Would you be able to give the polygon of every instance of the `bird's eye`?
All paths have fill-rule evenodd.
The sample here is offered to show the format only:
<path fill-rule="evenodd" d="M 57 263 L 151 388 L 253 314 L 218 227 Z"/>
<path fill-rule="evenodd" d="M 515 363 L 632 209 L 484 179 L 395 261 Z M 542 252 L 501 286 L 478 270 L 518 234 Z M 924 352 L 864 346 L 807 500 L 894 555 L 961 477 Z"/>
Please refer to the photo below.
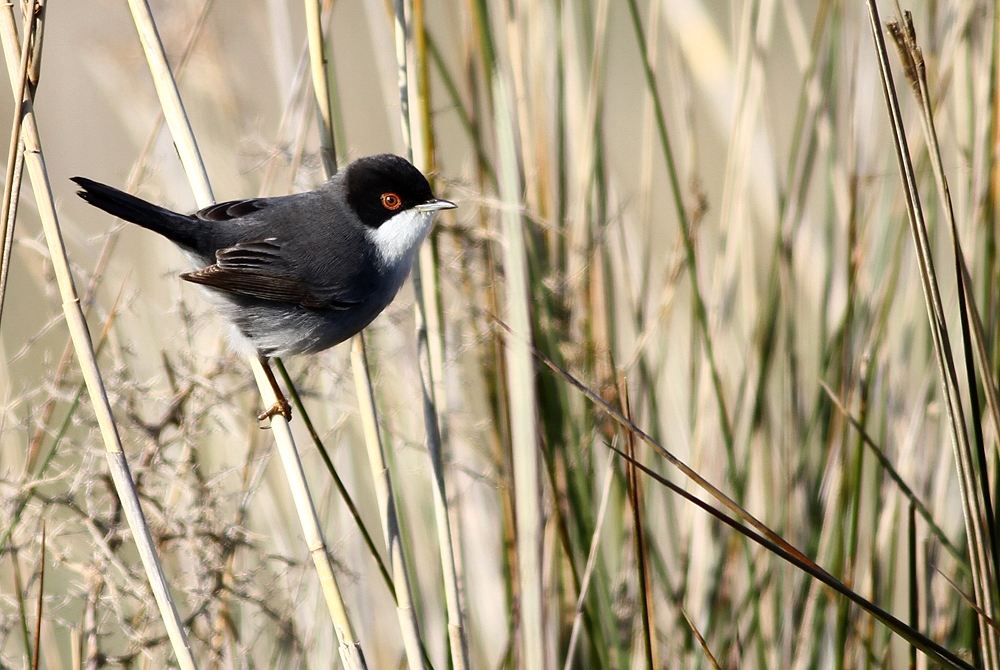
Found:
<path fill-rule="evenodd" d="M 402 204 L 401 198 L 396 193 L 388 192 L 381 195 L 381 200 L 382 204 L 387 210 L 394 211 L 400 208 Z"/>

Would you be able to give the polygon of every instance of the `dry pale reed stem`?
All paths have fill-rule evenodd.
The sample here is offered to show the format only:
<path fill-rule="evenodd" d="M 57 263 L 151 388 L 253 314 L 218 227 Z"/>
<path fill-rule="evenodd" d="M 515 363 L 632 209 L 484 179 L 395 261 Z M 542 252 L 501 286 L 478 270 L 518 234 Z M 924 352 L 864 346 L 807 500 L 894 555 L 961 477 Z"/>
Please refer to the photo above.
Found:
<path fill-rule="evenodd" d="M 441 374 L 441 367 L 436 368 L 432 351 L 437 351 L 439 364 L 443 350 L 440 327 L 431 313 L 437 314 L 433 258 L 427 244 L 415 261 L 412 273 L 415 297 L 415 322 L 425 430 L 433 474 L 432 489 L 439 553 L 443 574 L 450 654 L 454 667 L 463 670 L 469 667 L 452 530 L 447 496 L 442 439 L 436 393 L 441 378 L 435 379 L 434 370 Z M 430 169 L 431 158 L 427 153 L 429 128 L 425 126 L 425 116 L 421 103 L 426 101 L 427 92 L 419 89 L 419 79 L 410 65 L 413 61 L 411 30 L 408 29 L 406 7 L 403 0 L 395 2 L 394 31 L 401 112 L 401 130 L 407 150 L 416 167 L 426 173 Z M 433 347 L 429 338 L 428 321 L 435 326 Z"/>
<path fill-rule="evenodd" d="M 32 185 L 63 306 L 63 310 L 106 449 L 110 470 L 131 530 L 179 665 L 186 670 L 193 670 L 196 665 L 159 561 L 127 465 L 109 401 L 101 377 L 89 332 L 70 272 L 69 263 L 58 222 L 52 193 L 47 174 L 31 102 L 25 104 L 22 133 L 25 150 L 25 162 Z M 12 6 L 6 4 L 0 12 L 0 31 L 11 83 L 15 87 L 18 79 L 14 64 L 18 61 L 18 37 Z"/>
<path fill-rule="evenodd" d="M 309 491 L 300 459 L 292 437 L 288 422 L 279 414 L 271 418 L 271 428 L 289 484 L 296 510 L 299 516 L 305 540 L 316 569 L 337 634 L 341 658 L 346 667 L 353 669 L 366 667 L 359 643 L 356 639 L 350 625 L 343 599 L 333 571 L 333 566 L 320 529 L 319 522 Z M 249 360 L 265 406 L 273 406 L 277 398 L 260 359 L 255 357 Z"/>
<path fill-rule="evenodd" d="M 280 452 L 299 517 L 337 633 L 341 658 L 344 665 L 352 670 L 365 667 L 363 655 L 349 622 L 339 588 L 336 583 L 332 562 L 323 540 L 315 510 L 307 488 L 296 448 L 286 421 L 282 418 L 275 417 L 272 424 L 273 433 Z M 204 207 L 214 203 L 214 198 L 201 157 L 147 3 L 143 0 L 128 0 L 161 104 L 164 116 L 199 206 Z M 249 359 L 265 406 L 271 406 L 276 399 L 259 360 L 255 356 Z"/>
<path fill-rule="evenodd" d="M 36 24 L 36 16 L 42 11 L 41 4 L 33 3 L 31 10 L 24 18 L 24 37 L 22 42 L 18 81 L 14 89 L 15 106 L 5 179 L 2 207 L 0 211 L 0 242 L 3 246 L 2 257 L 0 261 L 0 320 L 1 322 L 6 293 L 10 258 L 12 252 L 14 227 L 23 166 L 23 148 L 20 137 L 23 118 L 24 102 L 27 85 L 32 42 L 36 38 L 34 31 Z"/>
<path fill-rule="evenodd" d="M 408 663 L 411 668 L 426 668 L 421 650 L 418 622 L 412 601 L 412 593 L 398 521 L 398 516 L 389 469 L 385 455 L 384 447 L 378 427 L 374 396 L 368 372 L 363 336 L 360 332 L 351 341 L 351 360 L 360 412 L 374 485 L 383 531 L 396 598 L 397 613 Z"/>
<path fill-rule="evenodd" d="M 406 565 L 389 471 L 386 464 L 384 446 L 378 428 L 377 414 L 367 361 L 363 336 L 359 333 L 352 340 L 352 367 L 367 451 L 369 458 L 389 562 L 397 608 L 397 615 L 405 651 L 410 667 L 425 668 L 417 617 L 413 604 L 411 583 Z M 332 107 L 328 82 L 328 45 L 322 31 L 320 3 L 313 0 L 306 0 L 307 29 L 309 36 L 309 52 L 313 86 L 317 104 L 324 166 L 328 177 L 336 172 L 336 155 L 332 125 Z"/>
<path fill-rule="evenodd" d="M 164 115 L 179 157 L 199 206 L 206 206 L 215 202 L 204 165 L 178 91 L 147 2 L 143 0 L 127 0 L 142 45 Z"/>
<path fill-rule="evenodd" d="M 521 194 L 514 134 L 514 110 L 510 103 L 509 87 L 500 72 L 493 72 L 493 86 L 496 105 L 496 128 L 499 162 L 498 174 L 501 199 L 503 203 L 502 216 L 505 251 L 503 261 L 506 284 L 506 310 L 510 330 L 506 335 L 507 369 L 507 384 L 509 392 L 515 509 L 517 533 L 518 581 L 520 585 L 520 605 L 521 668 L 544 669 L 548 657 L 544 627 L 544 596 L 542 558 L 542 542 L 544 527 L 536 413 L 536 391 L 533 358 L 528 343 L 533 340 L 529 309 L 530 295 L 524 222 L 520 212 Z"/>
<path fill-rule="evenodd" d="M 369 458 L 389 562 L 397 608 L 397 615 L 408 663 L 413 668 L 425 668 L 417 617 L 413 605 L 411 583 L 406 565 L 389 471 L 386 465 L 384 446 L 379 431 L 373 390 L 370 378 L 363 336 L 359 333 L 352 340 L 352 367 L 367 451 Z M 320 2 L 314 0 L 306 0 L 307 29 L 309 36 L 309 53 L 313 87 L 317 104 L 324 166 L 328 178 L 337 170 L 333 132 L 332 105 L 328 83 L 328 45 L 322 31 Z"/>
<path fill-rule="evenodd" d="M 336 153 L 334 142 L 330 93 L 327 76 L 328 56 L 328 46 L 322 30 L 322 9 L 320 0 L 305 0 L 305 7 L 308 47 L 313 87 L 318 108 L 318 119 L 320 126 L 321 153 L 325 171 L 328 177 L 337 171 Z"/>

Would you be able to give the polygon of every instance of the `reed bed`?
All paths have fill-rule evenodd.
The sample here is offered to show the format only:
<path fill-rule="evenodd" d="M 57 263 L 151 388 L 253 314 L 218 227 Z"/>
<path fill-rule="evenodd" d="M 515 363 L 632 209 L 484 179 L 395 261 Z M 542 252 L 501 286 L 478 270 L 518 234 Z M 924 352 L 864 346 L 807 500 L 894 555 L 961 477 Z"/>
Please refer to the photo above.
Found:
<path fill-rule="evenodd" d="M 7 160 L 0 355 L 0 668 L 201 667 L 812 668 L 1000 668 L 997 514 L 999 306 L 997 237 L 1000 11 L 983 3 L 663 0 L 234 3 L 152 2 L 149 27 L 122 2 L 66 3 L 2 15 L 12 96 L 0 115 L 16 140 Z M 440 215 L 410 284 L 360 339 L 315 356 L 284 360 L 277 369 L 296 397 L 294 419 L 267 429 L 253 418 L 263 405 L 248 365 L 227 350 L 223 325 L 197 290 L 176 278 L 185 262 L 166 240 L 113 222 L 75 197 L 69 176 L 91 176 L 181 211 L 219 200 L 310 189 L 350 159 L 384 150 L 409 156 L 460 209 Z M 147 60 L 153 24 L 165 51 L 164 64 Z"/>

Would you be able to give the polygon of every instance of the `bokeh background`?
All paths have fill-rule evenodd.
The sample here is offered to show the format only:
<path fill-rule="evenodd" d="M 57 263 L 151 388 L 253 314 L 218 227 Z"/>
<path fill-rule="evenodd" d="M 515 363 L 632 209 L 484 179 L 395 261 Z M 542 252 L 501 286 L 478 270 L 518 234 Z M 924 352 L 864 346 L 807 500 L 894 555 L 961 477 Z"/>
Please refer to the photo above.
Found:
<path fill-rule="evenodd" d="M 445 349 L 440 417 L 471 668 L 524 667 L 516 568 L 510 397 L 533 391 L 542 488 L 544 656 L 547 667 L 745 667 L 908 667 L 911 649 L 863 611 L 641 475 L 645 578 L 641 579 L 624 463 L 608 450 L 628 436 L 564 379 L 540 363 L 530 389 L 510 382 L 505 366 L 504 213 L 515 212 L 526 224 L 533 345 L 617 408 L 624 405 L 623 378 L 634 423 L 845 583 L 972 663 L 979 657 L 976 614 L 959 590 L 971 592 L 962 506 L 948 426 L 865 3 L 834 0 L 522 0 L 503 2 L 427 2 L 425 59 L 435 192 L 460 206 L 440 216 L 432 236 Z M 253 419 L 261 405 L 245 363 L 227 350 L 223 325 L 196 288 L 178 279 L 186 263 L 169 241 L 113 220 L 76 198 L 70 176 L 89 176 L 182 212 L 195 209 L 125 1 L 50 2 L 35 112 L 64 237 L 95 341 L 106 331 L 98 359 L 162 559 L 202 668 L 330 667 L 336 642 L 268 432 Z M 165 667 L 172 657 L 106 472 L 102 443 L 72 355 L 30 187 L 23 186 L 0 342 L 0 667 L 29 667 L 44 519 L 46 526 L 41 668 Z M 173 0 L 150 3 L 218 200 L 312 189 L 323 180 L 302 2 Z M 912 3 L 958 227 L 996 371 L 999 264 L 996 253 L 997 11 L 993 2 Z M 434 668 L 450 665 L 409 284 L 365 334 L 381 426 L 389 450 L 424 645 Z M 338 161 L 384 151 L 404 153 L 390 7 L 382 1 L 324 3 Z M 301 421 L 292 423 L 368 667 L 400 667 L 405 660 L 393 601 Z M 315 356 L 286 362 L 321 437 L 376 538 L 380 536 L 346 344 Z M 950 326 L 959 328 L 952 240 L 934 186 L 916 104 L 898 68 L 897 79 Z M 519 200 L 513 208 L 498 188 L 498 137 L 503 127 L 515 134 Z M 996 469 L 996 430 L 981 406 L 967 407 L 967 421 L 984 426 L 990 474 Z M 664 476 L 703 496 L 651 449 L 638 442 L 637 457 Z M 583 575 L 593 555 L 578 638 L 571 639 Z M 863 425 L 885 460 L 863 443 L 833 396 Z M 513 110 L 500 107 L 493 87 L 497 72 L 512 90 Z M 930 512 L 911 523 L 913 498 Z M 2 105 L 0 127 L 9 127 L 13 105 Z"/>

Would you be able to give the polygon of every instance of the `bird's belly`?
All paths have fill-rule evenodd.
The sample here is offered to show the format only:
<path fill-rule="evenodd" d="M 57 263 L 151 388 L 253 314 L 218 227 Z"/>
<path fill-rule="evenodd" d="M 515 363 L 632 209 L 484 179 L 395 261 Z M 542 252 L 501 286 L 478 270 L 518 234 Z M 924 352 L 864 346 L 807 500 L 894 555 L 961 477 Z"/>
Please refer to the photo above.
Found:
<path fill-rule="evenodd" d="M 234 350 L 245 355 L 257 353 L 270 357 L 313 353 L 324 350 L 348 339 L 362 330 L 391 302 L 392 296 L 383 299 L 373 296 L 360 305 L 346 310 L 318 310 L 285 303 L 277 303 L 239 296 L 227 296 L 217 307 L 235 328 L 229 339 Z"/>
<path fill-rule="evenodd" d="M 230 336 L 230 344 L 240 353 L 259 353 L 265 356 L 287 356 L 293 354 L 311 354 L 341 343 L 355 335 L 375 319 L 385 306 L 365 304 L 345 310 L 322 310 L 308 309 L 295 305 L 276 305 L 256 300 L 238 300 L 242 305 L 228 305 L 222 310 L 238 332 L 238 337 Z"/>

